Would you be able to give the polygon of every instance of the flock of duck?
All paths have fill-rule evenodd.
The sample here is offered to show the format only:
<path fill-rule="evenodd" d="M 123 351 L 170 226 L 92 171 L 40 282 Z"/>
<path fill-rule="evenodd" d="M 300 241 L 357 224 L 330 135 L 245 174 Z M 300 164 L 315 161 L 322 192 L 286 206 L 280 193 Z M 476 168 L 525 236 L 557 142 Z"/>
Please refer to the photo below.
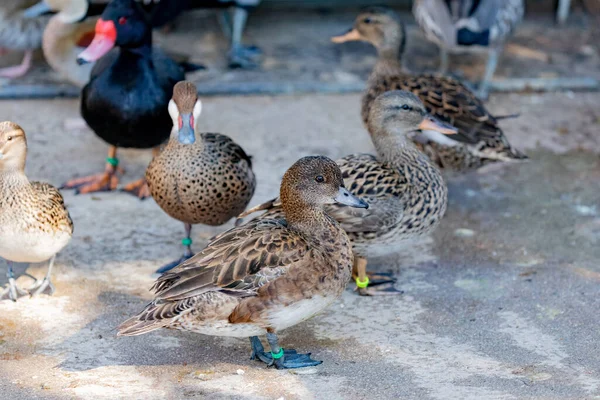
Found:
<path fill-rule="evenodd" d="M 509 144 L 497 122 L 476 95 L 456 80 L 439 75 L 413 75 L 403 70 L 400 63 L 405 41 L 404 27 L 393 11 L 375 6 L 362 11 L 347 34 L 331 38 L 336 43 L 352 40 L 368 41 L 378 49 L 379 58 L 368 80 L 362 103 L 362 117 L 377 154 L 352 154 L 335 161 L 322 156 L 303 157 L 286 170 L 278 197 L 242 213 L 235 226 L 210 240 L 207 246 L 194 255 L 190 233 L 194 224 L 221 225 L 245 210 L 257 186 L 251 158 L 233 139 L 218 133 L 200 133 L 197 122 L 203 108 L 194 84 L 184 80 L 183 69 L 168 56 L 152 46 L 152 28 L 134 0 L 113 0 L 104 10 L 95 27 L 95 36 L 87 48 L 76 57 L 79 64 L 95 63 L 81 94 L 81 114 L 91 129 L 109 145 L 105 169 L 97 175 L 70 180 L 62 187 L 84 193 L 118 189 L 119 173 L 117 148 L 153 149 L 154 157 L 143 178 L 124 187 L 141 198 L 151 196 L 167 214 L 185 224 L 184 255 L 158 270 L 162 274 L 152 288 L 156 298 L 139 313 L 119 326 L 119 335 L 133 336 L 165 327 L 219 336 L 250 337 L 253 358 L 278 368 L 296 368 L 320 364 L 318 360 L 279 345 L 277 332 L 319 314 L 340 296 L 352 278 L 360 295 L 394 294 L 392 275 L 366 272 L 368 258 L 393 252 L 397 242 L 433 231 L 443 217 L 447 207 L 447 187 L 439 168 L 465 170 L 496 162 L 527 158 Z M 0 256 L 9 262 L 8 285 L 0 297 L 15 300 L 21 296 L 55 292 L 50 277 L 55 256 L 69 243 L 74 226 L 60 192 L 49 184 L 29 181 L 24 172 L 27 149 L 25 131 L 14 122 L 1 122 L 0 127 Z M 50 260 L 47 276 L 26 290 L 16 286 L 11 262 L 39 262 Z M 265 350 L 258 336 L 266 333 L 270 351 Z M 265 210 L 247 222 L 241 218 Z"/>

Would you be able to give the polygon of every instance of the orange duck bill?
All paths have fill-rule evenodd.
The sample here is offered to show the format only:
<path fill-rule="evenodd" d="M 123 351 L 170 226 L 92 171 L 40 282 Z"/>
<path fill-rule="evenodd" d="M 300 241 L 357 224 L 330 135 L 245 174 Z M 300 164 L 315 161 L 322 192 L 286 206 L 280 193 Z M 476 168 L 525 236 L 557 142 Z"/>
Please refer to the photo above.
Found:
<path fill-rule="evenodd" d="M 114 22 L 110 20 L 99 19 L 96 24 L 95 31 L 95 35 L 90 45 L 76 58 L 79 65 L 96 61 L 106 54 L 113 48 L 114 49 L 117 36 L 117 31 Z"/>
<path fill-rule="evenodd" d="M 419 129 L 422 130 L 436 131 L 443 134 L 448 135 L 456 134 L 458 131 L 455 127 L 434 117 L 429 115 L 425 117 L 425 118 L 419 125 Z"/>
<path fill-rule="evenodd" d="M 350 41 L 359 41 L 363 40 L 361 35 L 357 29 L 353 28 L 351 28 L 345 33 L 341 35 L 331 37 L 331 41 L 334 43 L 342 43 Z"/>

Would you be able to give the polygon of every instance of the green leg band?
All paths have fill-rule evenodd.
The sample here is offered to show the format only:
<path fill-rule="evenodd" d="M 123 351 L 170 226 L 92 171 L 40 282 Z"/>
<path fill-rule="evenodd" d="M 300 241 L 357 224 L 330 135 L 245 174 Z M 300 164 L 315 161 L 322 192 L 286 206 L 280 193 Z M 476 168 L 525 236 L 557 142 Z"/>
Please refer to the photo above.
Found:
<path fill-rule="evenodd" d="M 192 239 L 190 238 L 186 238 L 182 239 L 182 244 L 185 246 L 191 246 L 192 242 Z"/>
<path fill-rule="evenodd" d="M 281 347 L 279 353 L 276 354 L 272 352 L 271 353 L 273 359 L 280 359 L 284 354 L 284 349 L 282 348 Z"/>
<path fill-rule="evenodd" d="M 107 163 L 114 167 L 117 167 L 119 163 L 119 162 L 118 158 L 114 157 L 107 157 L 106 160 Z"/>
<path fill-rule="evenodd" d="M 361 282 L 360 277 L 357 277 L 356 280 L 356 284 L 358 288 L 364 288 L 368 287 L 369 283 L 369 278 L 367 277 L 366 276 L 364 281 L 362 281 Z"/>

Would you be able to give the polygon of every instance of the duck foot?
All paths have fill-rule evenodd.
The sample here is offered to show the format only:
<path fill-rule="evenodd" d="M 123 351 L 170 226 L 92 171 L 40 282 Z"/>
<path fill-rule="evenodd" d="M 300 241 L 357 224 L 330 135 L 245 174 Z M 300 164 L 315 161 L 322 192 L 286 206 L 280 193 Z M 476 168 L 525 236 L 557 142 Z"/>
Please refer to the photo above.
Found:
<path fill-rule="evenodd" d="M 8 283 L 7 287 L 0 293 L 0 300 L 10 299 L 15 303 L 19 297 L 28 296 L 30 293 L 20 288 L 16 284 L 16 282 L 12 268 L 10 265 L 7 272 Z M 25 274 L 33 279 L 36 279 L 29 274 Z"/>
<path fill-rule="evenodd" d="M 174 268 L 180 264 L 193 256 L 195 254 L 184 254 L 182 257 L 174 261 L 163 266 L 157 270 L 156 271 L 157 274 L 162 274 Z"/>
<path fill-rule="evenodd" d="M 380 285 L 376 288 L 372 288 L 370 284 L 369 287 L 361 288 L 356 287 L 354 291 L 357 291 L 360 296 L 379 296 L 400 295 L 404 293 L 404 292 L 400 290 L 395 289 L 392 285 L 384 286 Z"/>
<path fill-rule="evenodd" d="M 266 367 L 274 366 L 278 369 L 288 369 L 308 367 L 319 365 L 323 362 L 322 361 L 314 360 L 310 357 L 311 353 L 302 354 L 293 349 L 283 350 L 283 355 L 275 360 L 270 352 L 265 352 L 261 342 L 258 337 L 255 336 L 250 338 L 252 349 L 251 359 L 256 360 L 257 359 L 268 365 Z"/>
<path fill-rule="evenodd" d="M 367 271 L 367 275 L 369 279 L 369 286 L 374 287 L 372 286 L 377 286 L 385 284 L 398 282 L 396 277 L 390 272 L 373 272 Z"/>
<path fill-rule="evenodd" d="M 130 183 L 124 186 L 120 191 L 126 192 L 133 195 L 137 197 L 141 200 L 143 200 L 151 196 L 147 182 L 145 178 L 143 178 L 136 181 Z"/>
<path fill-rule="evenodd" d="M 29 293 L 31 297 L 36 296 L 43 293 L 47 291 L 48 296 L 49 295 L 53 295 L 55 291 L 55 287 L 52 283 L 48 277 L 43 277 L 45 278 L 34 285 L 34 286 L 28 289 L 28 293 Z"/>
<path fill-rule="evenodd" d="M 103 173 L 93 175 L 85 177 L 72 179 L 63 184 L 60 189 L 75 189 L 75 194 L 84 194 L 103 191 L 113 191 L 117 189 L 119 180 L 117 174 L 118 169 L 109 165 Z"/>
<path fill-rule="evenodd" d="M 243 46 L 234 46 L 230 51 L 228 56 L 229 60 L 229 68 L 234 69 L 254 69 L 259 66 L 258 62 L 258 58 L 261 56 L 262 52 L 258 47 L 254 46 Z"/>

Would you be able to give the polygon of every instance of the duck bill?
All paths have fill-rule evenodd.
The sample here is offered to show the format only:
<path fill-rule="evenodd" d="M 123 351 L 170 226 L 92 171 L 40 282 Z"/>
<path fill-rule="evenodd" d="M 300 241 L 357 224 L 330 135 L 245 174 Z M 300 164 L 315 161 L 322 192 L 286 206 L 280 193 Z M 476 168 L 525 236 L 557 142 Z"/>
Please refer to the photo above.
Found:
<path fill-rule="evenodd" d="M 180 118 L 181 118 L 180 126 L 178 134 L 178 139 L 181 144 L 187 145 L 195 143 L 195 133 L 193 127 L 193 116 L 190 114 L 182 114 Z"/>
<path fill-rule="evenodd" d="M 76 58 L 79 65 L 96 61 L 109 52 L 115 45 L 117 34 L 116 28 L 114 22 L 109 20 L 105 22 L 103 19 L 99 19 L 96 25 L 94 38 L 89 46 Z"/>
<path fill-rule="evenodd" d="M 52 10 L 45 0 L 43 0 L 38 3 L 28 8 L 23 12 L 23 16 L 26 18 L 34 18 L 52 12 Z"/>
<path fill-rule="evenodd" d="M 447 135 L 457 134 L 458 130 L 456 128 L 449 124 L 441 121 L 433 116 L 427 116 L 419 125 L 419 130 L 434 131 Z"/>
<path fill-rule="evenodd" d="M 334 43 L 342 43 L 350 41 L 358 41 L 362 40 L 362 37 L 360 33 L 355 28 L 351 28 L 344 34 L 332 37 L 331 40 Z"/>
<path fill-rule="evenodd" d="M 353 195 L 344 187 L 340 187 L 338 193 L 334 199 L 336 203 L 337 203 L 357 208 L 367 208 L 370 206 L 365 201 Z"/>

